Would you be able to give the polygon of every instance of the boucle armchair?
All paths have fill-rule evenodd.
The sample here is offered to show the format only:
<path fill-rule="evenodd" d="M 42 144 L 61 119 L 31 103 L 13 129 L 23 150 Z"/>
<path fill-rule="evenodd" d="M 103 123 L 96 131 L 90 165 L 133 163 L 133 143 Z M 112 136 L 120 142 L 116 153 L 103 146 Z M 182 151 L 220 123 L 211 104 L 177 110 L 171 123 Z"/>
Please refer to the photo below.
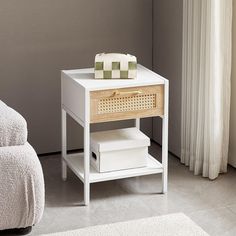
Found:
<path fill-rule="evenodd" d="M 27 141 L 27 125 L 25 119 L 17 112 L 8 106 L 0 100 L 0 230 L 13 229 L 18 229 L 23 232 L 22 228 L 27 230 L 32 226 L 39 222 L 42 216 L 44 208 L 44 201 L 45 195 L 43 174 L 41 166 L 36 153 L 29 143 Z"/>

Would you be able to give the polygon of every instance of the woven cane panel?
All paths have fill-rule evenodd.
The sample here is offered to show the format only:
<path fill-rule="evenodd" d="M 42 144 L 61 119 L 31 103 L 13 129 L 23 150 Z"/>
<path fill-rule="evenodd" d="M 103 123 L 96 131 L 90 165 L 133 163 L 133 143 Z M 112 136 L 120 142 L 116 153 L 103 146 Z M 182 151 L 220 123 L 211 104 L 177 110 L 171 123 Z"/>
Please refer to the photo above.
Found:
<path fill-rule="evenodd" d="M 131 96 L 120 97 L 108 98 L 100 99 L 98 103 L 98 114 L 114 113 L 118 112 L 137 111 L 142 110 L 151 109 L 156 107 L 156 94 L 145 94 L 141 95 Z"/>

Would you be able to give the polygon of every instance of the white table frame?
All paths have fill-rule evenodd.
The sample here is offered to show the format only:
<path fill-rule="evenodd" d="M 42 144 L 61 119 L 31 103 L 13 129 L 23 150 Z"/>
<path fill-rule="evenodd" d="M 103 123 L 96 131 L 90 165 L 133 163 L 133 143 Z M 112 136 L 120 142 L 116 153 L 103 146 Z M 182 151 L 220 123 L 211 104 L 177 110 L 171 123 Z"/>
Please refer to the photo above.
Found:
<path fill-rule="evenodd" d="M 90 98 L 89 89 L 85 89 L 83 103 L 85 109 L 84 114 L 84 121 L 77 116 L 76 116 L 74 112 L 62 103 L 62 179 L 65 181 L 67 178 L 67 167 L 69 167 L 81 180 L 84 184 L 84 205 L 89 205 L 90 199 L 90 184 L 92 183 L 109 180 L 146 175 L 161 173 L 162 175 L 162 193 L 167 193 L 168 171 L 168 114 L 169 92 L 169 84 L 167 79 L 160 77 L 163 81 L 164 89 L 164 115 L 160 118 L 162 118 L 162 163 L 152 160 L 156 166 L 155 168 L 143 169 L 135 170 L 131 170 L 116 172 L 113 177 L 111 172 L 110 176 L 102 173 L 100 177 L 99 174 L 94 174 L 95 178 L 91 178 L 90 167 Z M 82 162 L 76 167 L 77 164 L 75 164 L 74 159 L 69 160 L 69 158 L 79 154 L 73 154 L 71 155 L 67 154 L 67 114 L 71 116 L 74 120 L 84 128 L 84 153 L 79 155 L 83 155 L 83 164 Z M 140 126 L 140 120 L 138 117 L 135 121 L 135 125 L 139 130 Z M 133 87 L 131 83 L 130 87 Z M 144 86 L 141 83 L 140 86 Z M 155 72 L 149 71 L 151 73 Z"/>

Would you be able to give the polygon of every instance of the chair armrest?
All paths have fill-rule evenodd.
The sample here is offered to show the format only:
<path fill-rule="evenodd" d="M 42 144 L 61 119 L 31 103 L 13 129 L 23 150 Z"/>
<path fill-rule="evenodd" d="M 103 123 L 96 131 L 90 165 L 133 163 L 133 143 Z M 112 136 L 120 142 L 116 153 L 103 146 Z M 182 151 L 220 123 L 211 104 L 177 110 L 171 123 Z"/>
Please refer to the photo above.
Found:
<path fill-rule="evenodd" d="M 0 100 L 0 147 L 9 146 L 24 145 L 27 141 L 27 124 L 25 119 L 16 111 L 8 106 Z"/>

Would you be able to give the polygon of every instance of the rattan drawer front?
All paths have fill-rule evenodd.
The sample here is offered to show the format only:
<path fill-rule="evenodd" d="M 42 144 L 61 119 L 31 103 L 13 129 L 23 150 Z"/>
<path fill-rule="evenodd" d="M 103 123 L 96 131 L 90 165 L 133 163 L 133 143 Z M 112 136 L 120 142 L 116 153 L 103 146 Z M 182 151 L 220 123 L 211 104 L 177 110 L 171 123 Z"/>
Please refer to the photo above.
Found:
<path fill-rule="evenodd" d="M 110 90 L 94 91 L 90 92 L 91 114 L 91 123 L 94 123 L 110 121 L 120 120 L 137 118 L 155 116 L 163 116 L 163 85 L 156 85 L 158 86 L 153 86 L 139 87 Z"/>

